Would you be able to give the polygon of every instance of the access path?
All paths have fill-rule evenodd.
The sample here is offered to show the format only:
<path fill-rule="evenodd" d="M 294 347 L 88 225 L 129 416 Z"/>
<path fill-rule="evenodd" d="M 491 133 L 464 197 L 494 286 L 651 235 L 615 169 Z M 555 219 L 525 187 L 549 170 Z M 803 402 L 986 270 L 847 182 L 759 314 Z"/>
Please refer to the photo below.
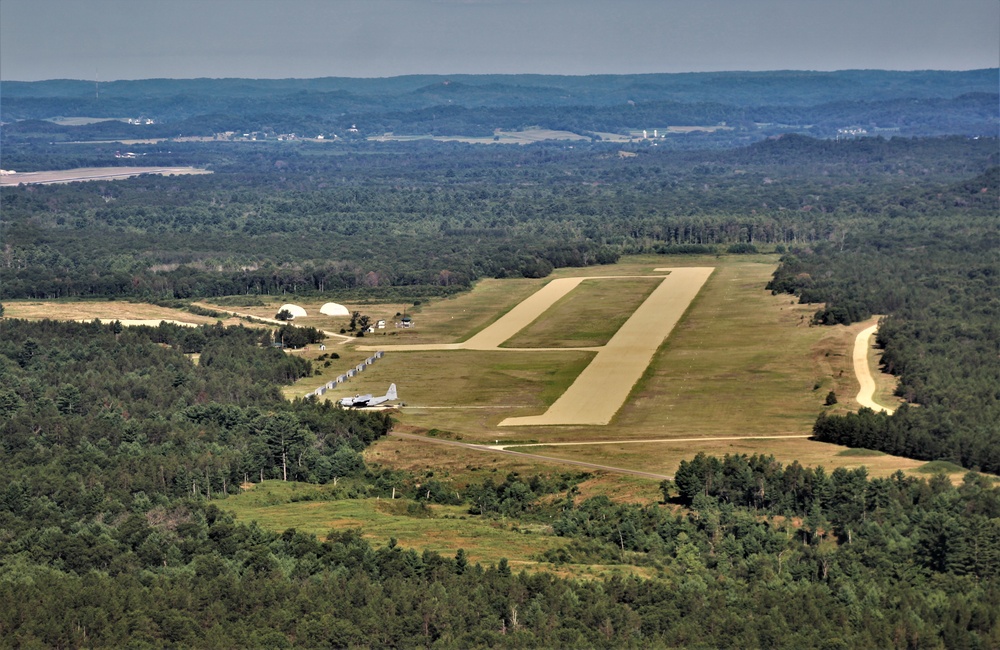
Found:
<path fill-rule="evenodd" d="M 877 412 L 884 411 L 891 416 L 895 409 L 878 404 L 873 400 L 876 387 L 868 359 L 868 351 L 872 344 L 872 340 L 879 326 L 875 324 L 860 332 L 856 338 L 853 353 L 853 364 L 860 387 L 856 400 L 863 407 L 867 407 Z"/>

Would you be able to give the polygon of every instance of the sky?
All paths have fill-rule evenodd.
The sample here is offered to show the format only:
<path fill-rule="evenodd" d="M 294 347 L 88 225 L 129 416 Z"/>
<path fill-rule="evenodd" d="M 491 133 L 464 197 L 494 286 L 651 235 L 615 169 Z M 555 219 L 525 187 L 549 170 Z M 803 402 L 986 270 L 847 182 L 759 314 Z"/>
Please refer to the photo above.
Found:
<path fill-rule="evenodd" d="M 447 74 L 528 73 L 569 75 L 788 69 L 809 70 L 876 69 L 907 70 L 963 70 L 1000 67 L 1000 0 L 0 0 L 0 79 L 26 81 L 57 78 L 110 80 L 154 78 L 237 77 L 253 78 L 384 77 L 411 74 Z"/>

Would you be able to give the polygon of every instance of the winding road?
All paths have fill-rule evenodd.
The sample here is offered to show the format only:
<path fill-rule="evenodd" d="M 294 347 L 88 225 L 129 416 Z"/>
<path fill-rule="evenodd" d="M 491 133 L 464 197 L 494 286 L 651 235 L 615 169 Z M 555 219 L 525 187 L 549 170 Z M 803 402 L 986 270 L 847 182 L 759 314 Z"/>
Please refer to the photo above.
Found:
<path fill-rule="evenodd" d="M 855 340 L 853 355 L 853 364 L 860 387 L 856 400 L 860 406 L 870 408 L 875 411 L 884 411 L 890 415 L 896 410 L 879 404 L 874 401 L 874 395 L 876 388 L 875 381 L 872 375 L 870 365 L 868 361 L 868 352 L 872 342 L 872 338 L 877 331 L 879 325 L 875 324 L 860 332 Z"/>

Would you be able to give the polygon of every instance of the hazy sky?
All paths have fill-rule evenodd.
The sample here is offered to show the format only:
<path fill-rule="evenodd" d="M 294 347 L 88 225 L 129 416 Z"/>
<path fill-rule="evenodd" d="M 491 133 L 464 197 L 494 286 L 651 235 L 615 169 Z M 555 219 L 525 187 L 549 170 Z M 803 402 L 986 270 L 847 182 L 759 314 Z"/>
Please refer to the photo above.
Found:
<path fill-rule="evenodd" d="M 327 76 L 376 77 L 418 73 L 529 73 L 578 74 L 793 69 L 826 70 L 861 68 L 896 69 L 974 69 L 1000 66 L 1000 0 L 0 0 L 0 78 L 8 80 L 184 78 L 201 77 L 301 78 Z"/>

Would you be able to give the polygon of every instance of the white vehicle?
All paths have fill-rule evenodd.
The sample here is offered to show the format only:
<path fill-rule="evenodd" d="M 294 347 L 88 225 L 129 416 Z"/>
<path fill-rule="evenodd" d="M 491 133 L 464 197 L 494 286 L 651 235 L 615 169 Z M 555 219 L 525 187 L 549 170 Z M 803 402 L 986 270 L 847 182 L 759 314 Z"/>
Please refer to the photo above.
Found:
<path fill-rule="evenodd" d="M 363 408 L 375 406 L 382 404 L 388 401 L 393 401 L 398 399 L 396 386 L 393 382 L 384 396 L 374 396 L 370 394 L 358 395 L 341 399 L 339 403 L 342 407 L 349 408 Z"/>

